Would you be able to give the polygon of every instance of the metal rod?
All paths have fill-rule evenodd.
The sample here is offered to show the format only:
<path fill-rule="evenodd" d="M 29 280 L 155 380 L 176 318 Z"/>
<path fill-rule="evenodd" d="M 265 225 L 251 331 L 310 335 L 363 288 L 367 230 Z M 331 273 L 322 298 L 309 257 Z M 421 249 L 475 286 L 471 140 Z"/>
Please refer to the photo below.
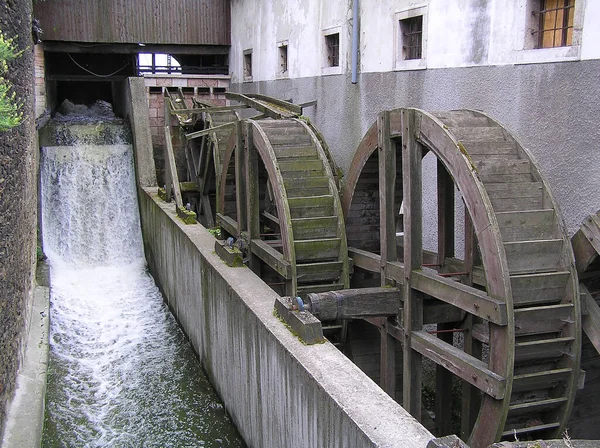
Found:
<path fill-rule="evenodd" d="M 443 273 L 437 274 L 443 277 L 460 276 L 469 275 L 469 272 L 465 271 L 466 272 L 457 272 L 447 273 Z"/>
<path fill-rule="evenodd" d="M 465 329 L 447 329 L 443 330 L 427 330 L 427 333 L 430 334 L 451 333 L 463 332 L 468 331 Z"/>

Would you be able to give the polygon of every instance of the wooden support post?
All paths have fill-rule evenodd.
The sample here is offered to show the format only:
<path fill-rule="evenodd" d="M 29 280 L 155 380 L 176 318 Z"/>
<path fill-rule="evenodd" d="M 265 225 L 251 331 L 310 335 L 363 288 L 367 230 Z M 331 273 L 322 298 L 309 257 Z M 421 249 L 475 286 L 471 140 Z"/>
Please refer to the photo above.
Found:
<path fill-rule="evenodd" d="M 260 234 L 260 218 L 259 195 L 258 155 L 253 143 L 252 128 L 252 123 L 247 122 L 245 126 L 245 160 L 247 195 L 246 208 L 248 240 L 250 244 L 253 239 L 258 239 Z M 254 254 L 250 252 L 249 266 L 253 272 L 260 276 L 260 259 Z"/>
<path fill-rule="evenodd" d="M 395 186 L 396 178 L 396 155 L 395 146 L 390 137 L 390 111 L 380 113 L 377 120 L 378 138 L 379 186 L 380 214 L 380 263 L 381 287 L 394 284 L 388 273 L 388 261 L 397 261 L 396 246 Z M 380 331 L 381 339 L 380 366 L 380 381 L 382 389 L 395 399 L 396 377 L 395 361 L 396 341 L 393 337 L 389 336 L 385 327 L 387 321 L 385 317 L 382 321 L 383 327 Z"/>
<path fill-rule="evenodd" d="M 452 374 L 444 367 L 440 365 L 436 365 L 436 385 L 435 408 L 435 422 L 436 434 L 440 435 L 447 435 L 452 433 L 452 380 Z M 442 332 L 436 335 L 439 339 L 449 344 L 453 343 L 453 332 Z M 437 330 L 448 330 L 454 328 L 454 324 L 440 323 L 437 326 Z"/>
<path fill-rule="evenodd" d="M 380 386 L 383 390 L 395 400 L 396 400 L 396 368 L 395 364 L 396 346 L 396 340 L 393 336 L 389 334 L 387 328 L 388 322 L 388 318 L 381 318 L 382 324 L 382 328 L 380 329 L 381 343 Z"/>
<path fill-rule="evenodd" d="M 442 271 L 446 258 L 454 256 L 454 220 L 455 216 L 454 199 L 454 184 L 444 165 L 438 160 L 437 167 L 438 238 L 438 263 Z M 437 434 L 442 436 L 452 434 L 452 375 L 444 366 L 436 365 L 435 424 Z M 447 343 L 452 344 L 453 340 L 453 333 L 442 333 L 438 333 L 438 338 Z M 439 323 L 436 329 L 441 330 L 453 329 L 453 324 Z"/>
<path fill-rule="evenodd" d="M 236 196 L 236 206 L 238 233 L 247 228 L 247 211 L 246 207 L 247 199 L 247 186 L 244 178 L 246 155 L 245 156 L 246 149 L 244 145 L 244 130 L 242 121 L 238 121 L 235 128 L 236 136 L 235 161 L 235 174 Z M 225 182 L 227 179 L 221 179 L 221 182 Z"/>
<path fill-rule="evenodd" d="M 470 434 L 476 421 L 481 401 L 480 393 L 477 388 L 466 382 L 463 382 L 462 390 L 461 429 L 462 438 L 466 439 Z M 473 280 L 473 269 L 476 253 L 476 241 L 473 224 L 470 216 L 466 207 L 464 220 L 465 232 L 465 261 L 464 259 L 465 270 L 470 274 L 466 277 L 465 284 L 472 285 Z M 482 345 L 472 337 L 472 331 L 473 327 L 477 322 L 475 316 L 468 314 L 463 327 L 467 330 L 464 334 L 464 351 L 468 354 L 481 359 L 482 349 Z"/>
<path fill-rule="evenodd" d="M 454 237 L 455 228 L 454 223 L 455 216 L 454 197 L 454 184 L 444 165 L 438 159 L 437 166 L 437 184 L 438 218 L 438 264 L 443 267 L 445 259 L 454 256 L 454 246 L 455 242 Z"/>
<path fill-rule="evenodd" d="M 396 235 L 395 196 L 396 168 L 396 152 L 393 147 L 394 145 L 390 138 L 390 111 L 384 111 L 378 115 L 378 145 L 379 151 L 378 155 L 379 169 L 380 232 L 380 257 L 381 287 L 390 284 L 387 274 L 387 261 L 397 261 L 396 250 Z"/>
<path fill-rule="evenodd" d="M 411 287 L 411 273 L 413 269 L 421 269 L 422 265 L 422 148 L 416 139 L 415 110 L 402 110 L 401 114 L 402 126 L 402 151 L 404 214 L 404 249 L 405 277 L 404 286 L 404 308 L 403 323 L 405 340 L 403 346 L 404 363 L 403 380 L 403 407 L 412 415 L 419 420 L 421 419 L 421 396 L 422 372 L 421 355 L 411 348 L 411 340 L 412 332 L 421 330 L 423 323 L 423 311 L 422 294 Z"/>

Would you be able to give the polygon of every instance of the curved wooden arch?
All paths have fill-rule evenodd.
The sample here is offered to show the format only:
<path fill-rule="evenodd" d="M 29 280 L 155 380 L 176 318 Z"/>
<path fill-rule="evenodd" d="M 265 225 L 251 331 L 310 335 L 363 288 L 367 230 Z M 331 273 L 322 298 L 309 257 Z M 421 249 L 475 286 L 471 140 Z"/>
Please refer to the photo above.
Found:
<path fill-rule="evenodd" d="M 300 119 L 256 120 L 248 119 L 240 123 L 224 154 L 221 178 L 230 177 L 232 167 L 236 170 L 236 189 L 239 193 L 237 200 L 239 213 L 236 221 L 229 220 L 230 233 L 240 236 L 244 230 L 248 235 L 252 252 L 284 278 L 286 286 L 285 295 L 299 295 L 348 287 L 348 262 L 345 230 L 336 182 L 326 151 L 312 127 Z M 272 190 L 276 214 L 272 215 L 258 211 L 258 159 L 262 162 Z M 281 256 L 261 242 L 259 221 L 264 218 L 275 224 L 280 238 Z M 219 214 L 224 215 L 225 186 L 221 184 Z M 244 146 L 244 151 L 238 153 L 237 148 Z M 248 204 L 247 212 L 240 209 Z"/>
<path fill-rule="evenodd" d="M 469 439 L 471 446 L 486 446 L 508 435 L 504 426 L 510 416 L 512 425 L 521 432 L 536 431 L 540 433 L 558 435 L 566 423 L 573 401 L 578 374 L 579 338 L 579 303 L 571 252 L 567 249 L 558 249 L 556 273 L 545 265 L 529 274 L 524 267 L 515 268 L 514 248 L 522 246 L 529 250 L 536 244 L 554 247 L 567 239 L 560 218 L 551 226 L 552 240 L 520 241 L 506 235 L 514 230 L 505 223 L 510 212 L 497 213 L 507 205 L 498 200 L 497 187 L 507 186 L 495 178 L 509 179 L 529 176 L 539 183 L 545 215 L 555 216 L 558 210 L 545 181 L 529 154 L 499 123 L 476 111 L 453 111 L 448 113 L 432 114 L 416 109 L 399 109 L 383 113 L 365 135 L 356 152 L 343 187 L 343 206 L 346 219 L 357 214 L 352 207 L 355 191 L 363 170 L 376 151 L 379 162 L 380 228 L 380 255 L 374 255 L 380 260 L 382 282 L 404 282 L 404 332 L 417 341 L 404 345 L 404 405 L 415 417 L 420 417 L 419 398 L 405 391 L 412 384 L 405 379 L 418 371 L 410 368 L 415 350 L 422 354 L 438 352 L 431 358 L 439 364 L 451 364 L 454 360 L 451 348 L 426 340 L 419 330 L 423 322 L 417 317 L 407 321 L 406 317 L 423 312 L 415 295 L 415 289 L 430 294 L 433 288 L 423 286 L 421 235 L 411 235 L 411 229 L 420 227 L 421 202 L 420 158 L 425 150 L 432 151 L 462 195 L 481 253 L 487 296 L 479 303 L 475 293 L 473 303 L 453 303 L 466 311 L 489 321 L 489 348 L 488 379 L 499 375 L 502 391 L 493 394 L 479 383 L 478 388 L 485 392 L 478 417 Z M 558 357 L 555 370 L 536 372 L 540 377 L 563 373 L 568 377 L 559 388 L 565 388 L 564 397 L 516 405 L 512 391 L 515 369 L 515 351 L 519 357 L 518 392 L 536 385 L 523 386 L 530 378 L 524 373 L 523 364 L 526 342 L 515 343 L 517 329 L 523 334 L 524 329 L 515 326 L 515 313 L 519 313 L 519 325 L 530 324 L 535 312 L 552 316 L 558 311 L 567 313 L 569 323 L 559 327 L 557 335 L 568 342 L 567 356 Z M 391 274 L 390 263 L 395 261 L 395 250 L 388 241 L 394 231 L 394 217 L 389 208 L 394 205 L 395 162 L 393 143 L 402 143 L 403 200 L 405 228 L 403 279 Z M 547 276 L 564 280 L 566 292 L 546 307 L 524 306 L 522 283 L 528 274 L 535 282 L 547 271 Z M 558 408 L 556 421 L 521 427 L 516 422 L 529 406 L 538 410 L 550 403 Z M 491 303 L 498 302 L 505 312 L 505 319 L 493 321 L 476 310 L 486 299 Z M 484 153 L 490 149 L 511 154 L 505 168 L 500 169 L 495 177 L 489 175 L 489 166 L 497 167 L 498 160 L 489 162 Z M 514 304 L 514 285 L 518 287 L 519 305 Z M 544 345 L 543 336 L 535 336 L 533 344 Z M 451 298 L 433 294 L 440 299 L 451 303 Z M 447 294 L 454 286 L 445 284 Z M 500 226 L 497 217 L 501 215 L 504 223 Z M 511 259 L 507 255 L 506 248 L 511 249 Z M 540 298 L 528 298 L 533 304 Z M 491 141 L 484 141 L 489 133 Z M 495 195 L 492 201 L 489 190 Z"/>

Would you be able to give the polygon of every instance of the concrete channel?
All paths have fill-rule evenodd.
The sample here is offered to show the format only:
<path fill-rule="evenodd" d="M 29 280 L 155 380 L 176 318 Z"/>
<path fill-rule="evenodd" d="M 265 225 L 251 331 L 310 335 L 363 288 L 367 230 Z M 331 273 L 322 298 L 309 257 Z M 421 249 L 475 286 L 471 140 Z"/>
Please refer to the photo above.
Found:
<path fill-rule="evenodd" d="M 171 309 L 185 331 L 236 425 L 250 447 L 425 447 L 434 436 L 419 423 L 329 342 L 310 346 L 304 345 L 273 314 L 276 294 L 249 269 L 228 267 L 214 252 L 215 238 L 200 224 L 187 225 L 176 215 L 174 203 L 166 203 L 159 198 L 156 188 L 143 188 L 139 197 L 144 246 L 149 267 Z"/>

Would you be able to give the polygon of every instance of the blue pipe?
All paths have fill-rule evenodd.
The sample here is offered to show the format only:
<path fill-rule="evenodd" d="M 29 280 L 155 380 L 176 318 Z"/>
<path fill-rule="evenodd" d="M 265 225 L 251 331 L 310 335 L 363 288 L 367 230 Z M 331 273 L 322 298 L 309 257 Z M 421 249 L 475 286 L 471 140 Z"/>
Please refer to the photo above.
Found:
<path fill-rule="evenodd" d="M 358 6 L 359 0 L 353 0 L 353 26 L 352 49 L 352 83 L 355 84 L 357 83 L 357 77 L 358 55 L 358 43 L 359 35 L 358 22 L 359 24 L 358 15 Z"/>

